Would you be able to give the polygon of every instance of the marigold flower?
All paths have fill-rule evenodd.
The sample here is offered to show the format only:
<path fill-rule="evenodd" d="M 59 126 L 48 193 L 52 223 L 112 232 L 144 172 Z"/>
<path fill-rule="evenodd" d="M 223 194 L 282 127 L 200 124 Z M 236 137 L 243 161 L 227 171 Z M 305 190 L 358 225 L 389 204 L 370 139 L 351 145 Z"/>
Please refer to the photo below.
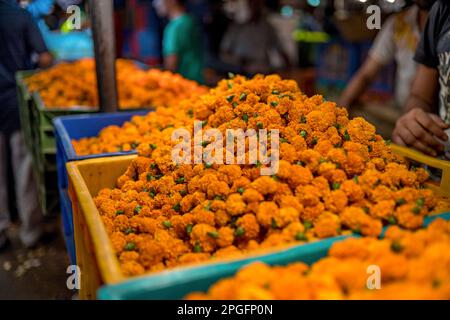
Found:
<path fill-rule="evenodd" d="M 426 188 L 427 172 L 413 168 L 402 158 L 394 154 L 388 144 L 376 133 L 374 127 L 361 118 L 350 120 L 346 109 L 324 100 L 321 96 L 308 97 L 301 93 L 295 82 L 283 80 L 278 76 L 258 76 L 251 79 L 239 76 L 221 81 L 217 86 L 204 94 L 181 101 L 174 106 L 160 107 L 145 116 L 136 116 L 122 126 L 107 127 L 96 137 L 74 142 L 77 152 L 87 154 L 137 149 L 138 156 L 118 179 L 115 188 L 101 190 L 94 200 L 118 258 L 127 275 L 157 271 L 189 263 L 206 262 L 215 259 L 247 254 L 253 250 L 309 241 L 355 232 L 365 236 L 378 237 L 384 225 L 391 224 L 415 230 L 421 226 L 426 215 L 445 206 L 445 201 Z M 280 277 L 268 288 L 249 283 L 245 292 L 239 292 L 238 286 L 232 288 L 234 297 L 270 296 L 292 298 L 338 298 L 359 296 L 354 292 L 366 279 L 367 273 L 359 274 L 370 255 L 388 270 L 386 276 L 389 281 L 405 276 L 403 255 L 408 258 L 418 257 L 433 239 L 443 235 L 437 225 L 434 230 L 416 233 L 413 238 L 392 230 L 398 242 L 394 243 L 360 240 L 367 248 L 349 242 L 344 249 L 329 251 L 332 256 L 313 267 L 311 277 L 306 281 L 300 273 L 294 282 L 290 271 Z M 174 129 L 183 128 L 193 135 L 195 119 L 201 121 L 204 129 L 217 129 L 224 135 L 228 129 L 278 129 L 280 134 L 280 159 L 278 172 L 271 176 L 261 176 L 262 163 L 231 165 L 212 163 L 176 165 L 172 160 L 172 150 L 177 142 L 171 139 Z M 249 160 L 250 144 L 248 136 L 245 140 L 246 156 Z M 135 89 L 139 96 L 145 96 L 145 90 Z M 228 149 L 223 155 L 237 157 Z M 340 260 L 344 260 L 335 269 L 328 272 Z M 202 147 L 210 144 L 201 137 Z M 313 270 L 322 270 L 326 276 L 319 275 Z M 223 286 L 219 291 L 229 297 Z M 395 264 L 402 264 L 396 271 Z"/>

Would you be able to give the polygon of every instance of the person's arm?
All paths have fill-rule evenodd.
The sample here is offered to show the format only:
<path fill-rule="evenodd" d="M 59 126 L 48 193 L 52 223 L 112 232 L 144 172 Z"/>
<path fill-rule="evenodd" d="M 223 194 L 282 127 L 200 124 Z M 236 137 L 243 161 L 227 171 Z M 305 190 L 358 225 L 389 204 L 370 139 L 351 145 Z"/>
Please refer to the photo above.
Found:
<path fill-rule="evenodd" d="M 41 68 L 46 68 L 51 66 L 53 62 L 53 56 L 49 52 L 46 46 L 41 33 L 36 23 L 33 19 L 30 13 L 27 12 L 26 32 L 26 36 L 25 38 L 30 49 L 31 50 L 30 54 L 34 52 L 39 55 L 38 60 L 38 66 Z"/>
<path fill-rule="evenodd" d="M 164 67 L 168 70 L 175 72 L 178 70 L 179 56 L 180 52 L 182 51 L 180 47 L 180 41 L 179 37 L 181 36 L 173 26 L 167 26 L 163 36 L 163 47 Z"/>
<path fill-rule="evenodd" d="M 393 141 L 400 145 L 413 147 L 418 150 L 430 155 L 435 156 L 443 150 L 443 146 L 434 138 L 437 137 L 444 141 L 449 140 L 444 130 L 450 127 L 439 117 L 432 113 L 433 108 L 434 98 L 438 89 L 438 73 L 436 69 L 427 67 L 423 65 L 419 65 L 413 85 L 410 96 L 406 103 L 406 113 L 398 119 L 392 137 Z"/>
<path fill-rule="evenodd" d="M 339 100 L 339 105 L 344 106 L 350 108 L 354 105 L 372 83 L 383 66 L 376 60 L 369 56 L 361 67 L 353 77 L 342 94 Z"/>
<path fill-rule="evenodd" d="M 267 27 L 267 31 L 269 39 L 269 43 L 271 43 L 277 52 L 280 56 L 284 64 L 284 68 L 288 70 L 291 66 L 291 63 L 290 58 L 280 40 L 275 28 L 270 22 L 268 22 Z"/>
<path fill-rule="evenodd" d="M 339 105 L 351 108 L 360 98 L 375 79 L 377 75 L 384 66 L 392 62 L 395 58 L 396 46 L 394 38 L 394 33 L 396 22 L 396 16 L 394 15 L 386 21 L 376 38 L 366 60 L 357 72 L 352 78 L 339 100 Z"/>
<path fill-rule="evenodd" d="M 438 80 L 438 67 L 439 63 L 436 49 L 440 33 L 442 29 L 442 19 L 448 14 L 441 11 L 441 3 L 437 1 L 430 11 L 428 19 L 414 58 L 419 64 L 413 84 L 410 96 L 405 105 L 406 112 L 397 122 L 392 137 L 393 141 L 398 144 L 411 147 L 430 155 L 435 156 L 443 150 L 443 145 L 434 138 L 436 137 L 443 141 L 448 141 L 448 137 L 444 131 L 449 127 L 439 116 L 433 113 L 433 106 L 439 85 Z"/>
<path fill-rule="evenodd" d="M 419 108 L 427 112 L 433 112 L 433 106 L 438 89 L 439 84 L 438 81 L 438 72 L 436 69 L 428 67 L 419 63 L 416 73 L 415 78 L 413 82 L 410 94 L 405 106 L 405 111 L 408 112 L 415 108 Z"/>
<path fill-rule="evenodd" d="M 176 54 L 172 54 L 164 57 L 164 68 L 168 70 L 174 72 L 177 70 L 178 66 L 178 58 Z"/>
<path fill-rule="evenodd" d="M 42 52 L 44 53 L 39 54 L 38 60 L 38 64 L 39 68 L 43 68 L 43 69 L 51 67 L 53 63 L 53 56 L 51 53 L 47 52 Z"/>

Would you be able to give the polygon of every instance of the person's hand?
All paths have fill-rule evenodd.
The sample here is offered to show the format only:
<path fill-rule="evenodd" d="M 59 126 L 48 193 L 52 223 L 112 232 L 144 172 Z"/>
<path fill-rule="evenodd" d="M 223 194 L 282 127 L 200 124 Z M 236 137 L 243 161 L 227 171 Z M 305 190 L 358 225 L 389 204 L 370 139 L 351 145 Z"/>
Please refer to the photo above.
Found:
<path fill-rule="evenodd" d="M 434 114 L 428 113 L 419 108 L 414 108 L 398 119 L 392 137 L 394 143 L 404 146 L 412 147 L 422 152 L 435 157 L 438 153 L 443 151 L 443 145 L 436 140 L 435 137 L 443 141 L 447 141 L 449 138 L 444 130 L 450 128 L 441 118 Z"/>

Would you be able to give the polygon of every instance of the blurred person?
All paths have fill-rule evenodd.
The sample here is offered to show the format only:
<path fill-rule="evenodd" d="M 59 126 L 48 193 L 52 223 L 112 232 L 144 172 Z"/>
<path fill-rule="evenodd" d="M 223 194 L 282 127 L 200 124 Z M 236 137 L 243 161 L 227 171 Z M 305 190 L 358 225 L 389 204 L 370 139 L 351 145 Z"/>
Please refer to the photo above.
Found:
<path fill-rule="evenodd" d="M 7 164 L 9 160 L 12 164 L 18 213 L 21 221 L 20 238 L 25 247 L 32 247 L 38 242 L 42 234 L 41 222 L 43 217 L 39 206 L 38 195 L 33 177 L 31 156 L 25 146 L 20 129 L 20 120 L 15 78 L 16 71 L 33 69 L 31 58 L 33 54 L 37 55 L 38 66 L 45 68 L 52 64 L 52 56 L 48 51 L 38 28 L 31 14 L 18 6 L 16 0 L 0 0 L 0 106 L 1 110 L 0 115 L 0 201 L 1 205 L 0 214 L 0 249 L 4 248 L 8 243 L 6 232 L 11 222 L 8 198 Z"/>
<path fill-rule="evenodd" d="M 26 8 L 32 15 L 36 20 L 39 20 L 43 18 L 51 13 L 54 5 L 55 0 L 34 0 L 26 4 L 22 5 L 22 7 Z"/>
<path fill-rule="evenodd" d="M 239 4 L 243 9 L 237 8 L 235 16 L 236 22 L 232 23 L 228 29 L 223 39 L 221 46 L 222 58 L 224 62 L 242 67 L 242 72 L 251 75 L 258 73 L 262 73 L 266 74 L 274 71 L 274 58 L 277 53 L 286 67 L 290 67 L 290 61 L 279 40 L 274 27 L 268 21 L 263 0 L 248 0 Z"/>
<path fill-rule="evenodd" d="M 125 23 L 124 44 L 122 53 L 123 57 L 134 59 L 142 62 L 150 66 L 161 65 L 161 38 L 162 24 L 159 17 L 158 17 L 152 0 L 127 0 L 125 6 L 125 13 L 126 19 Z"/>
<path fill-rule="evenodd" d="M 367 58 L 351 80 L 345 90 L 340 97 L 339 104 L 351 108 L 359 100 L 364 93 L 372 84 L 384 67 L 395 61 L 397 67 L 396 72 L 395 101 L 396 106 L 403 108 L 410 93 L 412 83 L 416 72 L 417 64 L 413 58 L 416 49 L 420 39 L 420 35 L 424 28 L 430 7 L 434 1 L 414 0 L 415 4 L 403 11 L 393 15 L 387 19 L 376 38 Z"/>
<path fill-rule="evenodd" d="M 114 20 L 115 38 L 116 54 L 117 58 L 123 58 L 123 54 L 125 41 L 124 36 L 124 29 L 126 10 L 126 0 L 113 0 L 114 14 Z"/>
<path fill-rule="evenodd" d="M 65 20 L 63 16 L 70 16 L 67 12 L 67 8 L 72 5 L 82 6 L 84 0 L 31 0 L 31 1 L 20 5 L 31 13 L 34 18 L 38 21 L 38 25 L 41 29 L 42 27 L 40 24 L 41 21 L 46 23 L 49 26 L 40 32 L 45 32 L 48 28 L 51 30 L 56 30 L 61 28 L 63 23 L 61 20 Z"/>
<path fill-rule="evenodd" d="M 216 57 L 218 57 L 220 52 L 220 45 L 222 41 L 223 37 L 227 30 L 230 20 L 224 12 L 222 3 L 217 1 L 213 1 L 210 5 L 211 11 L 209 15 L 207 16 L 205 29 L 207 30 L 208 42 L 209 49 L 210 53 Z"/>
<path fill-rule="evenodd" d="M 94 56 L 93 42 L 89 22 L 86 15 L 83 10 L 85 6 L 83 0 L 34 0 L 23 6 L 25 9 L 30 12 L 35 19 L 43 37 L 45 43 L 47 47 L 57 61 L 64 60 L 70 61 Z M 72 5 L 80 6 L 81 12 L 81 29 L 73 29 L 71 24 L 68 18 L 72 15 L 66 11 Z"/>
<path fill-rule="evenodd" d="M 206 41 L 205 63 L 206 70 L 206 80 L 208 85 L 214 85 L 224 77 L 226 77 L 229 73 L 233 73 L 237 74 L 241 72 L 240 68 L 238 66 L 225 63 L 220 57 L 221 44 L 231 22 L 230 17 L 225 13 L 224 3 L 217 1 L 211 1 L 209 4 L 209 11 L 203 19 L 204 23 L 203 28 L 205 32 Z"/>
<path fill-rule="evenodd" d="M 437 0 L 430 12 L 428 20 L 414 58 L 419 64 L 409 99 L 406 101 L 405 113 L 397 122 L 393 134 L 393 141 L 398 144 L 414 148 L 432 156 L 437 156 L 445 150 L 447 158 L 450 158 L 449 130 L 450 126 L 450 2 L 441 0 Z"/>
<path fill-rule="evenodd" d="M 204 82 L 203 70 L 204 66 L 203 57 L 203 47 L 199 28 L 194 19 L 191 15 L 187 13 L 186 6 L 186 0 L 155 0 L 154 4 L 157 12 L 160 16 L 166 17 L 170 20 L 163 33 L 163 43 L 162 48 L 165 68 L 172 71 L 179 73 L 188 79 L 194 80 L 200 83 Z"/>

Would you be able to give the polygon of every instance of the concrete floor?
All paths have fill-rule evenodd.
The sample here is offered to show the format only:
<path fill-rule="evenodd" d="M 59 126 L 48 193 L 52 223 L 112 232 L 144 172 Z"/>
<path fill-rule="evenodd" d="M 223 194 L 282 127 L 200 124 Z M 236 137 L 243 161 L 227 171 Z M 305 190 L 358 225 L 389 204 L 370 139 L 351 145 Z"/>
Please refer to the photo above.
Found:
<path fill-rule="evenodd" d="M 32 250 L 28 250 L 23 248 L 18 238 L 18 226 L 14 225 L 8 232 L 11 244 L 8 248 L 0 253 L 0 300 L 7 299 L 72 299 L 76 298 L 75 292 L 68 290 L 66 284 L 67 275 L 66 272 L 69 263 L 64 242 L 60 233 L 56 231 L 57 237 L 47 244 L 43 244 Z M 58 221 L 53 221 L 52 224 L 58 226 Z"/>

